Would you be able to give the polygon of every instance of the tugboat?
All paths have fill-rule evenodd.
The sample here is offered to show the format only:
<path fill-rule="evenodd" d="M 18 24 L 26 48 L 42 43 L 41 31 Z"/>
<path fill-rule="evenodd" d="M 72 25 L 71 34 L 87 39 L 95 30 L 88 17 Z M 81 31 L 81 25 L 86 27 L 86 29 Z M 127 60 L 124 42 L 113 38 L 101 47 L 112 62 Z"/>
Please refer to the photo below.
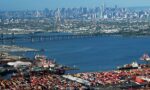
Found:
<path fill-rule="evenodd" d="M 124 65 L 123 67 L 117 67 L 118 70 L 125 70 L 136 69 L 140 68 L 138 63 L 136 62 L 132 62 L 134 63 Z"/>

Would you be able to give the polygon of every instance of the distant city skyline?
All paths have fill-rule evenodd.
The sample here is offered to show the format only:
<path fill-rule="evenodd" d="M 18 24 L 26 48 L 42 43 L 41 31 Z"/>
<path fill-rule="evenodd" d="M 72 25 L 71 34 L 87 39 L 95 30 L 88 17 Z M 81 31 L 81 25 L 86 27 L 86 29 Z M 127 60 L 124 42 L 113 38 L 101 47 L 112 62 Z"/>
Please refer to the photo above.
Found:
<path fill-rule="evenodd" d="M 119 7 L 149 7 L 150 5 L 150 0 L 0 0 L 0 10 L 40 10 L 46 8 L 53 9 L 66 7 L 65 8 L 83 7 L 96 7 L 101 5 L 104 4 L 108 7 L 114 7 L 116 5 Z"/>

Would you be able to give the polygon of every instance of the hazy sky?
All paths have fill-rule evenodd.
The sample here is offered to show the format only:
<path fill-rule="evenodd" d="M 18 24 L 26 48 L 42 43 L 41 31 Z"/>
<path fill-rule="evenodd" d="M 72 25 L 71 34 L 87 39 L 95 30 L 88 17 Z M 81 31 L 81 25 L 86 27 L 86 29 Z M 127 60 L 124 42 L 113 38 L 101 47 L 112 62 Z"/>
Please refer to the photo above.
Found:
<path fill-rule="evenodd" d="M 19 10 L 26 9 L 24 10 L 29 9 L 42 9 L 46 8 L 53 9 L 60 7 L 82 7 L 80 6 L 85 7 L 83 6 L 88 7 L 92 7 L 99 6 L 103 3 L 104 3 L 108 6 L 109 6 L 113 7 L 111 6 L 118 5 L 120 7 L 128 7 L 145 6 L 150 6 L 150 0 L 0 0 L 0 10 Z"/>

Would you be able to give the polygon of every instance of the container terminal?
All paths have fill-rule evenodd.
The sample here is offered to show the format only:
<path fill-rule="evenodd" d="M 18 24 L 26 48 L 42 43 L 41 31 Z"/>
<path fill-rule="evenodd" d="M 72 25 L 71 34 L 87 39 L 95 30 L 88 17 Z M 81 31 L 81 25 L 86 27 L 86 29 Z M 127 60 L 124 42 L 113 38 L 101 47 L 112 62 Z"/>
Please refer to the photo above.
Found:
<path fill-rule="evenodd" d="M 5 52 L 1 52 L 0 56 L 1 60 L 0 67 L 0 90 L 10 90 L 8 89 L 17 90 L 127 90 L 131 89 L 142 90 L 149 90 L 150 88 L 150 69 L 149 64 L 150 58 L 148 54 L 144 54 L 140 59 L 147 63 L 145 64 L 139 64 L 136 62 L 119 67 L 116 68 L 116 70 L 99 72 L 87 72 L 70 74 L 66 73 L 66 71 L 71 70 L 79 70 L 78 68 L 72 67 L 67 66 L 59 64 L 55 60 L 51 59 L 49 59 L 44 55 L 38 55 L 40 54 L 35 55 L 34 59 L 27 58 L 23 57 L 10 55 L 10 54 Z M 27 49 L 30 50 L 35 50 L 33 49 Z M 18 49 L 21 50 L 23 49 Z"/>

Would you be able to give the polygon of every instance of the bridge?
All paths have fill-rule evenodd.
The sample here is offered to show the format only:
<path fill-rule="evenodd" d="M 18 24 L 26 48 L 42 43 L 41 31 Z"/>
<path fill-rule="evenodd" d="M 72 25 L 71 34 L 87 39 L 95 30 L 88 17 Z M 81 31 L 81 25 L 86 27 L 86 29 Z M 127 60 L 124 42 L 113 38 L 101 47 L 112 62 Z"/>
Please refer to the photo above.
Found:
<path fill-rule="evenodd" d="M 18 35 L 13 34 L 7 35 L 5 35 L 1 34 L 0 37 L 0 41 L 13 41 L 11 42 L 20 41 L 31 41 L 32 42 L 37 41 L 52 40 L 65 40 L 69 39 L 84 38 L 94 37 L 97 36 L 92 34 L 84 35 L 77 35 L 73 34 L 69 35 L 71 34 L 65 35 L 43 35 L 29 34 L 20 36 Z"/>

